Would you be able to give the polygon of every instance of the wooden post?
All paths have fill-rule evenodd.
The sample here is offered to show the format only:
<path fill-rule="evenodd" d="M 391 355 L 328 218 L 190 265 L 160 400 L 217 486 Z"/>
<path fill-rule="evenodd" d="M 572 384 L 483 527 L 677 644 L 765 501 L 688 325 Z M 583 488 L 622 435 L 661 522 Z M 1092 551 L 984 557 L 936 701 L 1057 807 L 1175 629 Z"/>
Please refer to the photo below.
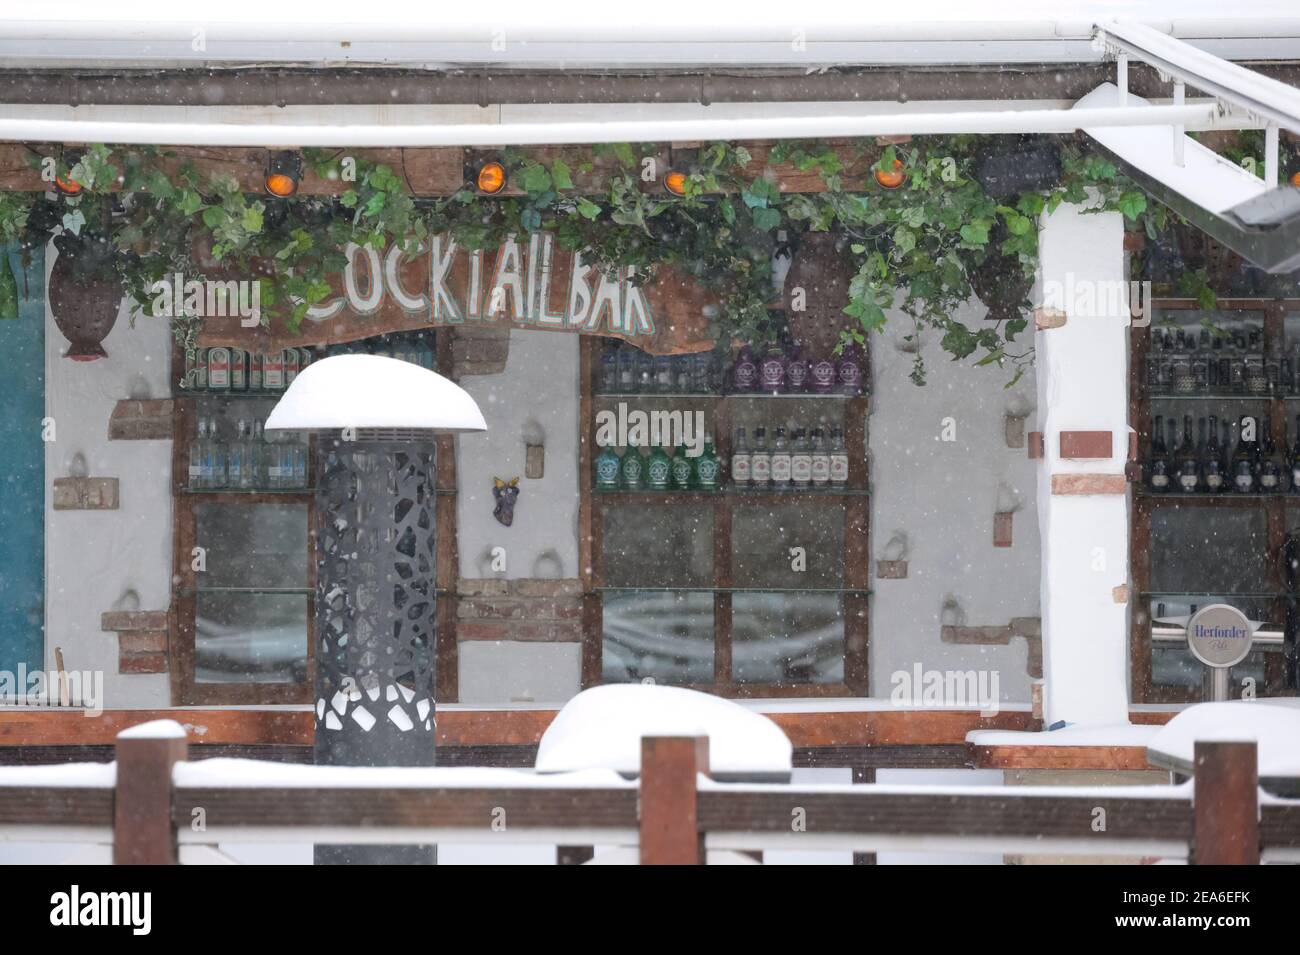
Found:
<path fill-rule="evenodd" d="M 175 763 L 185 761 L 187 754 L 187 743 L 184 729 L 174 721 L 160 720 L 127 729 L 117 736 L 113 858 L 114 864 L 177 864 L 178 846 L 172 818 L 172 769 Z"/>
<path fill-rule="evenodd" d="M 1194 746 L 1194 829 L 1193 864 L 1214 864 L 1257 865 L 1260 861 L 1257 748 L 1256 742 L 1211 742 L 1197 741 Z"/>
<path fill-rule="evenodd" d="M 709 773 L 708 737 L 647 737 L 642 740 L 640 787 L 640 864 L 703 864 L 705 860 L 703 836 L 698 826 L 696 773 Z"/>

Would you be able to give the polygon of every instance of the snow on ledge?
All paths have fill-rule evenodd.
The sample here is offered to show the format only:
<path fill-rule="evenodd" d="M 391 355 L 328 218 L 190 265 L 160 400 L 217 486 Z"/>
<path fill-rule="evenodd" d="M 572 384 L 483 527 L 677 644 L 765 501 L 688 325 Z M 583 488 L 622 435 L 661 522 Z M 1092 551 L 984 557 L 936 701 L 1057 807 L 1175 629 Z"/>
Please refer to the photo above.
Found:
<path fill-rule="evenodd" d="M 68 764 L 12 766 L 0 767 L 0 787 L 113 788 L 116 782 L 116 763 L 69 763 Z"/>
<path fill-rule="evenodd" d="M 635 788 L 634 784 L 611 771 L 593 770 L 542 777 L 529 770 L 471 767 L 363 767 L 292 764 L 237 758 L 213 758 L 178 764 L 173 767 L 173 782 L 177 788 L 395 788 L 428 789 L 475 788 Z"/>
<path fill-rule="evenodd" d="M 1147 747 L 1161 727 L 1157 725 L 1125 724 L 1082 725 L 1068 726 L 1052 731 L 1029 731 L 975 730 L 967 733 L 966 740 L 969 744 L 981 746 L 1040 746 Z"/>
<path fill-rule="evenodd" d="M 185 729 L 176 721 L 168 719 L 160 719 L 136 725 L 118 733 L 116 739 L 183 739 L 188 738 Z"/>
<path fill-rule="evenodd" d="M 648 736 L 708 736 L 710 772 L 718 773 L 790 773 L 793 746 L 782 730 L 768 718 L 721 697 L 682 688 L 641 684 L 597 686 L 573 697 L 556 716 L 540 740 L 535 766 L 539 772 L 559 772 L 598 768 L 633 774 L 640 773 L 641 739 Z"/>
<path fill-rule="evenodd" d="M 1292 701 L 1265 700 L 1198 703 L 1180 713 L 1161 728 L 1148 745 L 1150 754 L 1185 765 L 1192 765 L 1195 741 L 1255 741 L 1258 746 L 1258 772 L 1260 777 L 1300 775 L 1300 708 Z"/>

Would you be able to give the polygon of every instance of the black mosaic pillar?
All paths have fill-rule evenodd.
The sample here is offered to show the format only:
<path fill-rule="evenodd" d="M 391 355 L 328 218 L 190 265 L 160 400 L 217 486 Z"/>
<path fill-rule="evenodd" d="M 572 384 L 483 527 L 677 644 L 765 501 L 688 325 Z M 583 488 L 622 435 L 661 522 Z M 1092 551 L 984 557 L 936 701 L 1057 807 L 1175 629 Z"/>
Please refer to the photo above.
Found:
<path fill-rule="evenodd" d="M 435 493 L 433 438 L 413 441 L 344 440 L 335 434 L 318 438 L 316 514 L 316 604 L 315 763 L 326 765 L 373 766 L 431 766 L 434 762 Z M 316 864 L 434 864 L 435 846 L 317 845 L 314 852 Z"/>

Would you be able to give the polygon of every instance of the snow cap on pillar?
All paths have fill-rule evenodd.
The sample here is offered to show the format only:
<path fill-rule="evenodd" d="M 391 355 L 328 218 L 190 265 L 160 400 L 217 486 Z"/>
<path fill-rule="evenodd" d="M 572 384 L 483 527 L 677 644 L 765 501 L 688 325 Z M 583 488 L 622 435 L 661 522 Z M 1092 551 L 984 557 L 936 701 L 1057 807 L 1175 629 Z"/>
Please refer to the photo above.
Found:
<path fill-rule="evenodd" d="M 270 414 L 265 425 L 266 431 L 295 430 L 387 429 L 441 433 L 486 432 L 485 418 L 471 396 L 451 380 L 413 363 L 377 355 L 349 354 L 328 357 L 312 363 L 298 374 Z"/>

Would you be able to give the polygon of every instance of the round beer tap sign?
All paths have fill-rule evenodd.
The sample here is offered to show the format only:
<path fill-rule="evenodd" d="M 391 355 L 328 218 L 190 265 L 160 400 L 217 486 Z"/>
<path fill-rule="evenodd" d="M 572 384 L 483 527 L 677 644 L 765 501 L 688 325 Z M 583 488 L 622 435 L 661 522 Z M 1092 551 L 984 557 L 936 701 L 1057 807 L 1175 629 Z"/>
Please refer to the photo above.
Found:
<path fill-rule="evenodd" d="M 1229 668 L 1241 662 L 1249 654 L 1252 644 L 1254 628 L 1250 620 L 1237 608 L 1224 604 L 1212 604 L 1201 608 L 1189 619 L 1186 633 L 1188 646 L 1192 654 L 1205 665 L 1216 668 Z"/>

